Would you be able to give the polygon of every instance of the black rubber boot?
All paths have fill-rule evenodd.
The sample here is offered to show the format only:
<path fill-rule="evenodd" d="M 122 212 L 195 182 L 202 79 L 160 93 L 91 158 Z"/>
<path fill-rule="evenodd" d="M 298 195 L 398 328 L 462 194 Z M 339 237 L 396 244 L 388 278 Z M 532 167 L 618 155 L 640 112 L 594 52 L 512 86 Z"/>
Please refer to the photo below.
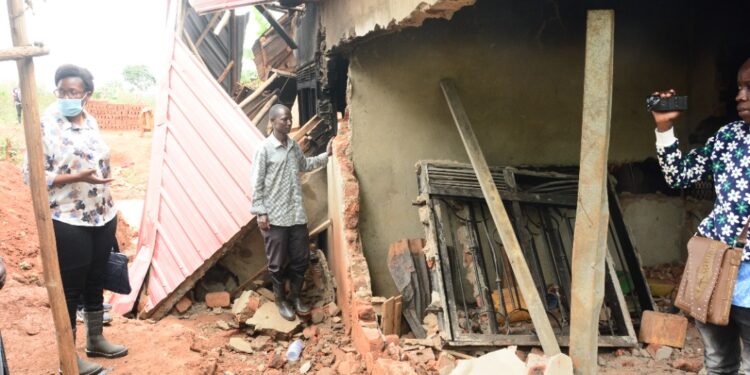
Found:
<path fill-rule="evenodd" d="M 271 277 L 273 284 L 273 290 L 275 298 L 275 303 L 278 308 L 280 314 L 283 318 L 287 320 L 292 321 L 296 318 L 294 309 L 287 300 L 285 294 L 283 280 L 280 280 L 276 275 L 272 275 Z"/>
<path fill-rule="evenodd" d="M 291 289 L 290 294 L 290 300 L 293 306 L 297 313 L 301 315 L 305 315 L 309 314 L 311 310 L 309 306 L 303 303 L 300 297 L 300 295 L 304 281 L 304 275 L 295 275 L 290 277 L 290 285 Z"/>
<path fill-rule="evenodd" d="M 96 311 L 94 312 L 84 312 L 85 321 L 87 328 L 87 343 L 86 352 L 87 356 L 92 357 L 119 358 L 128 354 L 128 348 L 124 346 L 109 343 L 103 336 L 103 311 Z"/>
<path fill-rule="evenodd" d="M 78 369 L 79 371 L 79 375 L 94 375 L 99 374 L 105 369 L 101 365 L 83 360 L 77 354 L 76 356 Z M 76 331 L 74 328 L 73 333 L 74 344 L 75 346 L 76 335 Z M 62 374 L 62 370 L 58 372 Z"/>

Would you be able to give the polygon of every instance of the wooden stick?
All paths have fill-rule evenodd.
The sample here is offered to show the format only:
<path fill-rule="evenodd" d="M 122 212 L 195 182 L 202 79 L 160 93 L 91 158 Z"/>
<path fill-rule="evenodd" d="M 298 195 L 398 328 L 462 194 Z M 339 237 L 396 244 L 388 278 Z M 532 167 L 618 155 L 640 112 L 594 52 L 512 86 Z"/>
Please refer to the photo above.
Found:
<path fill-rule="evenodd" d="M 458 358 L 469 360 L 477 358 L 475 357 L 467 354 L 452 350 L 447 349 L 443 349 L 443 353 L 444 352 Z"/>
<path fill-rule="evenodd" d="M 8 49 L 0 50 L 0 61 L 16 60 L 33 57 L 46 55 L 49 54 L 49 49 L 45 47 L 29 46 L 21 46 Z"/>
<path fill-rule="evenodd" d="M 202 32 L 199 36 L 195 43 L 196 47 L 199 47 L 207 36 L 208 34 L 218 21 L 222 13 L 218 12 L 214 12 L 211 19 L 210 20 Z"/>
<path fill-rule="evenodd" d="M 395 301 L 394 296 L 386 300 L 382 307 L 382 316 L 381 329 L 384 335 L 388 335 L 393 334 L 393 317 Z"/>
<path fill-rule="evenodd" d="M 230 10 L 225 10 L 221 18 L 221 19 L 213 31 L 214 35 L 218 36 L 227 24 L 229 21 L 231 14 Z"/>
<path fill-rule="evenodd" d="M 217 80 L 219 83 L 223 82 L 223 81 L 230 72 L 232 68 L 234 65 L 234 60 L 231 60 L 224 70 L 220 75 Z"/>
<path fill-rule="evenodd" d="M 278 76 L 275 72 L 273 75 L 266 80 L 251 94 L 241 102 L 239 103 L 239 107 L 244 109 L 244 107 L 261 95 L 273 82 Z"/>
<path fill-rule="evenodd" d="M 598 324 L 604 293 L 605 262 L 608 236 L 609 213 L 607 191 L 607 161 L 609 145 L 613 79 L 614 12 L 610 10 L 588 11 L 585 60 L 581 152 L 578 192 L 578 202 L 573 243 L 572 266 L 570 352 L 576 374 L 592 374 L 597 372 Z"/>
<path fill-rule="evenodd" d="M 277 101 L 279 96 L 275 95 L 261 108 L 261 109 L 251 121 L 253 124 L 257 126 L 259 122 L 263 119 L 264 116 Z"/>
<path fill-rule="evenodd" d="M 309 234 L 310 237 L 314 236 L 320 233 L 331 225 L 331 221 L 329 218 L 317 227 L 311 230 Z"/>
<path fill-rule="evenodd" d="M 44 278 L 53 318 L 61 368 L 65 374 L 78 374 L 78 369 L 71 325 L 63 292 L 54 231 L 49 208 L 49 198 L 44 170 L 44 161 L 40 120 L 36 90 L 37 89 L 33 59 L 28 58 L 17 61 L 20 90 L 24 99 L 22 103 L 24 131 L 26 141 L 30 180 L 30 187 L 39 239 Z M 9 22 L 14 46 L 27 46 L 28 41 L 22 0 L 7 0 Z"/>
<path fill-rule="evenodd" d="M 560 349 L 546 313 L 545 308 L 539 295 L 510 220 L 503 203 L 468 117 L 452 80 L 444 79 L 440 83 L 444 95 L 467 152 L 475 171 L 483 193 L 510 262 L 520 290 L 526 303 L 540 342 L 545 353 L 550 356 L 560 353 Z"/>
<path fill-rule="evenodd" d="M 291 49 L 297 49 L 298 47 L 294 41 L 287 33 L 283 26 L 279 24 L 277 20 L 269 13 L 263 5 L 255 5 L 255 7 L 260 13 L 269 23 L 272 27 L 277 33 L 286 43 Z"/>
<path fill-rule="evenodd" d="M 267 267 L 263 267 L 254 274 L 247 280 L 237 287 L 231 294 L 234 297 L 238 296 L 243 291 L 258 278 L 263 275 L 267 272 Z"/>
<path fill-rule="evenodd" d="M 303 137 L 310 131 L 318 125 L 323 120 L 316 114 L 304 125 L 292 134 L 291 137 L 293 140 L 298 141 Z"/>
<path fill-rule="evenodd" d="M 401 294 L 395 298 L 395 302 L 393 310 L 393 334 L 400 335 L 401 329 L 401 319 L 403 304 Z M 415 296 L 414 298 L 419 298 Z"/>

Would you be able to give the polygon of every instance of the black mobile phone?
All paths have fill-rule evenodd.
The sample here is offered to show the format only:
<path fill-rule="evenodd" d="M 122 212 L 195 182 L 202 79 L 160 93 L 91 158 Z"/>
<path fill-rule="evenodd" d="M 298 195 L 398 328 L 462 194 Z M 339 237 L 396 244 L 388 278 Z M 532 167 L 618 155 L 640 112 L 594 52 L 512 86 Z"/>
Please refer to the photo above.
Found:
<path fill-rule="evenodd" d="M 667 97 L 663 98 L 657 95 L 651 95 L 646 98 L 646 107 L 647 111 L 661 112 L 680 111 L 686 111 L 688 108 L 688 96 L 675 96 Z"/>

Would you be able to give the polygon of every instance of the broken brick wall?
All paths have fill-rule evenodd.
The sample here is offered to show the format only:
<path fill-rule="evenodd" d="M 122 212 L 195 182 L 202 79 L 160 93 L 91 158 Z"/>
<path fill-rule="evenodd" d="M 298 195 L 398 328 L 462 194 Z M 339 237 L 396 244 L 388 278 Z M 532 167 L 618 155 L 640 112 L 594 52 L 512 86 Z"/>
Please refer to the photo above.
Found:
<path fill-rule="evenodd" d="M 576 165 L 579 161 L 585 38 L 585 7 L 560 6 L 559 20 L 549 8 L 541 12 L 538 2 L 500 2 L 477 0 L 476 5 L 462 8 L 450 20 L 438 19 L 426 21 L 422 26 L 359 42 L 349 56 L 349 78 L 353 89 L 349 104 L 352 154 L 360 184 L 361 210 L 359 224 L 363 249 L 372 276 L 372 287 L 374 295 L 389 296 L 397 294 L 385 262 L 388 245 L 404 238 L 417 238 L 424 235 L 412 202 L 418 195 L 414 164 L 421 159 L 469 161 L 438 84 L 443 77 L 453 78 L 488 162 L 492 165 Z M 644 97 L 656 87 L 691 87 L 690 76 L 713 77 L 713 57 L 698 46 L 691 52 L 685 30 L 690 20 L 686 10 L 675 10 L 686 17 L 670 17 L 666 26 L 655 11 L 630 4 L 617 8 L 614 97 L 612 115 L 610 162 L 638 161 L 655 154 L 652 121 L 644 108 Z M 701 118 L 711 111 L 715 94 L 707 83 L 705 92 L 695 89 L 691 92 L 691 110 L 702 115 L 687 118 L 683 126 L 677 127 L 678 137 L 685 139 Z M 655 40 L 652 31 L 655 27 L 665 31 Z M 658 12 L 667 12 L 660 4 Z"/>
<path fill-rule="evenodd" d="M 379 351 L 382 347 L 384 339 L 377 325 L 371 301 L 372 294 L 370 273 L 364 256 L 359 233 L 359 183 L 355 174 L 351 156 L 350 133 L 346 122 L 341 122 L 334 144 L 334 156 L 329 160 L 328 177 L 328 192 L 329 216 L 331 223 L 328 232 L 328 252 L 330 267 L 336 279 L 337 292 L 337 302 L 341 309 L 345 325 L 350 330 L 353 342 L 357 350 L 363 354 L 373 351 Z"/>
<path fill-rule="evenodd" d="M 422 25 L 425 20 L 433 18 L 445 18 L 450 19 L 455 12 L 463 7 L 474 4 L 476 0 L 360 0 L 356 1 L 344 0 L 328 0 L 321 3 L 321 20 L 326 36 L 326 45 L 331 48 L 364 36 L 372 32 L 384 33 L 397 31 L 406 27 L 413 27 Z"/>

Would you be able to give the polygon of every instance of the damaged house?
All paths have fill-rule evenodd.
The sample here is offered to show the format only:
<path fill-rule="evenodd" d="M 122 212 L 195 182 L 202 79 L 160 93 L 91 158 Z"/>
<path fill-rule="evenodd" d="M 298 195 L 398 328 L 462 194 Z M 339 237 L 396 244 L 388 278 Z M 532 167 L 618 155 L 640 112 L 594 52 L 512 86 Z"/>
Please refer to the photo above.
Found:
<path fill-rule="evenodd" d="M 313 154 L 335 134 L 335 156 L 327 168 L 308 175 L 305 182 L 311 233 L 335 285 L 335 299 L 358 352 L 379 352 L 387 335 L 412 332 L 419 342 L 451 347 L 540 346 L 539 334 L 506 247 L 456 126 L 442 80 L 451 79 L 495 182 L 558 345 L 568 346 L 571 334 L 573 243 L 578 198 L 588 10 L 614 10 L 614 54 L 608 163 L 608 210 L 604 299 L 598 322 L 599 346 L 630 347 L 637 345 L 637 330 L 643 311 L 656 309 L 643 267 L 685 260 L 685 244 L 712 203 L 712 183 L 685 192 L 666 188 L 656 163 L 652 120 L 643 99 L 654 90 L 672 87 L 690 97 L 690 109 L 675 129 L 684 146 L 700 144 L 721 125 L 735 117 L 733 97 L 737 68 L 750 44 L 742 32 L 748 5 L 741 1 L 636 2 L 590 1 L 573 4 L 555 1 L 434 0 L 285 1 L 273 6 L 288 13 L 256 43 L 255 60 L 265 82 L 256 90 L 237 86 L 237 31 L 243 21 L 233 16 L 232 7 L 267 2 L 191 0 L 189 8 L 173 5 L 174 47 L 162 102 L 157 110 L 153 167 L 133 275 L 144 286 L 122 301 L 121 312 L 133 309 L 146 318 L 164 316 L 188 293 L 211 293 L 205 278 L 225 279 L 220 283 L 233 294 L 261 283 L 265 261 L 260 235 L 249 212 L 250 191 L 249 172 L 255 147 L 266 134 L 268 108 L 277 101 L 292 107 L 301 127 L 297 134 Z M 201 34 L 225 21 L 229 49 L 219 63 L 205 57 L 214 33 Z"/>

